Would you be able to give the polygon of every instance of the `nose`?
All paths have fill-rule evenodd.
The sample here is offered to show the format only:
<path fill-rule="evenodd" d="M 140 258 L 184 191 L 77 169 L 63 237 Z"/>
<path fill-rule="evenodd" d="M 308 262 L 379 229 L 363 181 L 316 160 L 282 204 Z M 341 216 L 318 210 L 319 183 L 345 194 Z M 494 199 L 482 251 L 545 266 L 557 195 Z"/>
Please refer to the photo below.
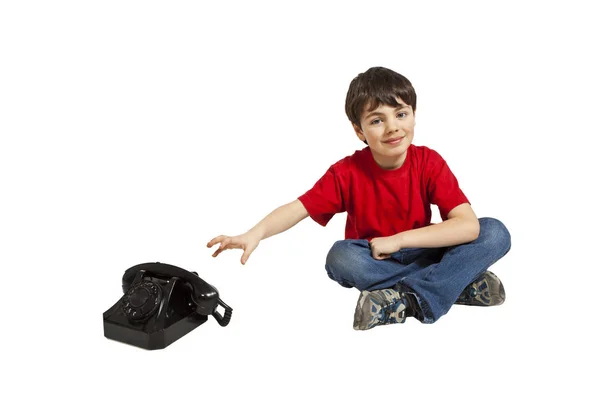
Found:
<path fill-rule="evenodd" d="M 388 123 L 386 127 L 386 133 L 391 134 L 392 134 L 399 131 L 399 124 L 397 120 L 395 119 L 394 119 L 389 122 Z"/>

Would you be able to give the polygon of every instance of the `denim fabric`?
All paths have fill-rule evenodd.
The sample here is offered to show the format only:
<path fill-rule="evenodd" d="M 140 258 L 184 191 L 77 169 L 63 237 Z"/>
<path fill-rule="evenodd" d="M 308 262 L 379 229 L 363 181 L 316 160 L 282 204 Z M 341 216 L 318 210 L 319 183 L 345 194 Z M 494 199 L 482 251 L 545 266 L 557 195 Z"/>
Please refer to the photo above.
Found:
<path fill-rule="evenodd" d="M 460 245 L 442 248 L 406 248 L 392 254 L 390 259 L 378 260 L 372 258 L 368 240 L 341 240 L 334 243 L 327 256 L 325 267 L 329 277 L 344 287 L 370 291 L 387 288 L 393 288 L 408 293 L 412 293 L 416 298 L 421 309 L 416 311 L 422 323 L 433 323 L 448 312 L 450 308 L 458 298 L 462 290 L 510 250 L 511 244 L 510 233 L 501 221 L 493 218 L 480 218 L 480 234 L 476 240 Z"/>

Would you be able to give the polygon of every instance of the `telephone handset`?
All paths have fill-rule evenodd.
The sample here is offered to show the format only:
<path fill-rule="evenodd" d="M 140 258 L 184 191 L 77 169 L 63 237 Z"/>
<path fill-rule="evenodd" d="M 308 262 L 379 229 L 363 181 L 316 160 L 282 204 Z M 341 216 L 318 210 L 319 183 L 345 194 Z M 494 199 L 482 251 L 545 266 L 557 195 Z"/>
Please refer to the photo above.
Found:
<path fill-rule="evenodd" d="M 213 315 L 220 325 L 225 326 L 229 323 L 232 310 L 224 303 L 219 298 L 218 291 L 199 277 L 196 273 L 171 265 L 157 262 L 153 263 L 140 264 L 126 270 L 123 276 L 122 281 L 123 292 L 133 298 L 138 298 L 141 293 L 142 298 L 147 295 L 137 287 L 131 288 L 139 272 L 145 272 L 144 276 L 152 276 L 163 279 L 178 278 L 190 285 L 192 292 L 191 299 L 196 306 L 196 312 L 204 316 Z M 216 310 L 218 304 L 222 306 L 226 309 L 225 317 L 221 316 Z M 146 287 L 152 285 L 148 283 Z"/>
<path fill-rule="evenodd" d="M 126 270 L 122 279 L 123 295 L 119 301 L 103 314 L 104 320 L 104 331 L 106 337 L 148 349 L 164 348 L 206 321 L 209 315 L 213 316 L 221 326 L 225 326 L 231 321 L 232 309 L 219 298 L 219 292 L 195 273 L 172 265 L 157 262 L 140 264 Z M 216 310 L 221 305 L 225 311 L 223 316 Z"/>

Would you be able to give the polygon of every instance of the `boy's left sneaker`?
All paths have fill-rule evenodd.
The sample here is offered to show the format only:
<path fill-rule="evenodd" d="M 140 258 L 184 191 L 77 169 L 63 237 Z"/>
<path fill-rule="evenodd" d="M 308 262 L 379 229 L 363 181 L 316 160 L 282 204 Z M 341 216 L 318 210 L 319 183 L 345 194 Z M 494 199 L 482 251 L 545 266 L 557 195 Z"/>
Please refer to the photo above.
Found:
<path fill-rule="evenodd" d="M 384 289 L 372 291 L 362 291 L 358 300 L 354 317 L 354 330 L 367 330 L 379 325 L 383 325 L 395 323 L 404 323 L 407 316 L 407 308 L 409 304 L 404 294 L 393 289 Z"/>
<path fill-rule="evenodd" d="M 486 271 L 472 283 L 464 289 L 455 303 L 456 304 L 479 306 L 493 306 L 502 304 L 505 300 L 505 292 L 504 287 L 500 279 L 496 275 L 489 271 Z"/>

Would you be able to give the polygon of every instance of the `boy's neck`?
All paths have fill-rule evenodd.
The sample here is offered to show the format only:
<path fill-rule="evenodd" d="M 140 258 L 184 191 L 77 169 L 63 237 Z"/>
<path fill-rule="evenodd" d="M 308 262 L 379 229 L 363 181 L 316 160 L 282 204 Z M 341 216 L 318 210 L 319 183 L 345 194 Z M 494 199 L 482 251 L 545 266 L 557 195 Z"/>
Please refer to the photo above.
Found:
<path fill-rule="evenodd" d="M 374 160 L 379 167 L 385 170 L 394 170 L 399 168 L 403 165 L 405 161 L 407 156 L 408 151 L 407 149 L 400 157 L 392 158 L 385 157 L 380 155 L 376 155 L 375 153 L 371 151 Z"/>

